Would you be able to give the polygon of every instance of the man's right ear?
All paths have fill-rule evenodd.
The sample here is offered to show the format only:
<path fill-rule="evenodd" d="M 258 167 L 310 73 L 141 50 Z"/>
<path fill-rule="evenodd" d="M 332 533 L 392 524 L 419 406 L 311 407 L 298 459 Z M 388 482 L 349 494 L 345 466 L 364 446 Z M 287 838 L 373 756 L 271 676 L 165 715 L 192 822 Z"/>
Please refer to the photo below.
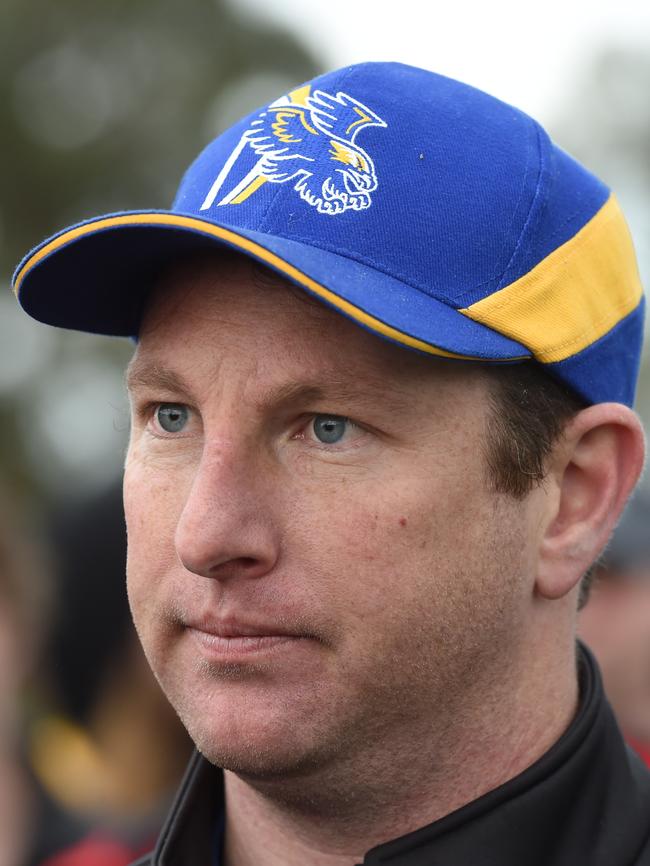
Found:
<path fill-rule="evenodd" d="M 549 468 L 549 483 L 556 485 L 556 495 L 547 497 L 548 509 L 541 544 L 535 591 L 543 598 L 556 599 L 570 592 L 603 550 L 643 469 L 645 450 L 645 437 L 639 418 L 631 409 L 619 403 L 603 403 L 594 405 L 578 413 L 568 424 L 551 457 Z"/>

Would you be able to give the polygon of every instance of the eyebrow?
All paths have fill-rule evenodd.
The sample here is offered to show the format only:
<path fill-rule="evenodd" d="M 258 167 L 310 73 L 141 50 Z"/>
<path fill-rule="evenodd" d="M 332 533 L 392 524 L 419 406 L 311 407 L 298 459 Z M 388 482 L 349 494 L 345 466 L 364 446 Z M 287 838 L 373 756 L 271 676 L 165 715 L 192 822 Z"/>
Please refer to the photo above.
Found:
<path fill-rule="evenodd" d="M 338 409 L 338 404 L 349 405 L 352 412 L 388 407 L 393 411 L 405 411 L 413 404 L 402 392 L 380 380 L 364 381 L 364 388 L 359 388 L 354 376 L 349 377 L 328 379 L 324 382 L 302 382 L 288 383 L 270 389 L 263 394 L 260 402 L 264 405 L 273 405 L 280 409 L 297 405 L 307 406 L 319 404 L 335 403 L 334 410 Z"/>
<path fill-rule="evenodd" d="M 301 402 L 304 403 L 314 402 L 324 399 L 327 395 L 327 391 L 319 385 L 308 383 L 295 382 L 281 385 L 271 389 L 263 395 L 263 402 L 267 402 L 280 407 Z"/>
<path fill-rule="evenodd" d="M 381 380 L 365 382 L 363 390 L 356 384 L 353 376 L 349 377 L 328 377 L 326 382 L 295 381 L 273 386 L 259 395 L 257 402 L 259 407 L 272 405 L 279 409 L 299 404 L 304 405 L 330 401 L 349 402 L 359 405 L 368 404 L 375 406 L 388 398 L 394 408 L 409 404 L 404 396 Z M 141 358 L 136 355 L 128 365 L 125 376 L 126 385 L 129 392 L 152 389 L 167 391 L 190 398 L 192 389 L 182 375 L 151 360 Z"/>
<path fill-rule="evenodd" d="M 156 388 L 186 394 L 190 393 L 189 385 L 179 374 L 154 362 L 142 359 L 136 355 L 129 364 L 126 370 L 125 377 L 126 387 L 130 392 L 139 389 Z"/>

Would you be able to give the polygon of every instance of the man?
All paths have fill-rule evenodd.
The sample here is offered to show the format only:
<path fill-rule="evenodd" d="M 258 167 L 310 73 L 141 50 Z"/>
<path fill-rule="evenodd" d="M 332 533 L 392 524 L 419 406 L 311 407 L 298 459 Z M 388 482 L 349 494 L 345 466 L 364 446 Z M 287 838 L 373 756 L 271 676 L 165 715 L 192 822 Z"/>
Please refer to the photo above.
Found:
<path fill-rule="evenodd" d="M 363 64 L 323 75 L 246 118 L 206 148 L 185 176 L 171 211 L 120 214 L 89 221 L 55 236 L 29 255 L 17 270 L 15 286 L 25 310 L 49 324 L 138 337 L 128 376 L 134 422 L 124 480 L 129 535 L 128 586 L 133 616 L 151 665 L 199 749 L 149 864 L 390 865 L 650 864 L 650 776 L 626 748 L 604 700 L 594 660 L 574 642 L 580 581 L 600 553 L 642 469 L 644 438 L 632 404 L 640 350 L 643 307 L 632 245 L 615 199 L 601 183 L 551 143 L 537 124 L 518 111 L 464 84 L 399 64 Z"/>
<path fill-rule="evenodd" d="M 579 617 L 579 633 L 594 653 L 602 672 L 605 689 L 622 731 L 649 765 L 650 763 L 650 501 L 647 495 L 637 493 L 630 502 L 621 521 L 595 572 L 595 582 L 586 605 Z"/>

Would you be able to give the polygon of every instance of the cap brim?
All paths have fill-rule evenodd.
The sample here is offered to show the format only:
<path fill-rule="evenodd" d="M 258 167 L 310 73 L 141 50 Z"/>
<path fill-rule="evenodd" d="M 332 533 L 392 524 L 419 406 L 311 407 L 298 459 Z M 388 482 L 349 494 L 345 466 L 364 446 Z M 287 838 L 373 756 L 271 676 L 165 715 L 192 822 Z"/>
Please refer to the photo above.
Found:
<path fill-rule="evenodd" d="M 183 255 L 221 245 L 239 251 L 273 269 L 361 325 L 382 336 L 407 347 L 440 356 L 472 360 L 521 361 L 532 355 L 525 346 L 475 321 L 425 293 L 363 263 L 305 243 L 168 211 L 142 211 L 110 215 L 83 222 L 50 238 L 25 257 L 14 274 L 14 288 L 22 307 L 34 318 L 51 325 L 95 333 L 119 336 L 137 336 L 147 295 L 158 276 Z"/>

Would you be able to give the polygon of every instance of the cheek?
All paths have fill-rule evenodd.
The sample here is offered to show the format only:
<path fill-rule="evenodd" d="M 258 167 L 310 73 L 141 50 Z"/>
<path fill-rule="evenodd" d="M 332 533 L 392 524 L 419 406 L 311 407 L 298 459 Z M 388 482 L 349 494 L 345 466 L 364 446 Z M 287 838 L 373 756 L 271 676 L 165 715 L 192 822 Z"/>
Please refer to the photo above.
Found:
<path fill-rule="evenodd" d="M 450 617 L 455 606 L 467 607 L 472 604 L 472 598 L 512 592 L 513 588 L 508 576 L 522 574 L 527 570 L 526 553 L 520 542 L 524 535 L 522 511 L 515 502 L 496 502 L 494 495 L 489 492 L 479 471 L 443 472 L 433 465 L 426 471 L 414 472 L 403 466 L 399 475 L 386 476 L 375 484 L 350 486 L 331 500 L 342 502 L 342 507 L 328 509 L 327 519 L 311 526 L 311 539 L 321 537 L 320 562 L 335 584 L 333 599 L 338 605 L 342 599 L 348 615 L 367 624 L 380 619 L 385 623 L 395 618 L 398 610 L 410 610 L 416 619 L 422 615 L 422 602 L 426 597 L 431 617 L 447 612 Z"/>
<path fill-rule="evenodd" d="M 460 536 L 467 538 L 467 528 L 476 525 L 475 513 L 478 502 L 478 496 L 468 496 L 459 483 L 447 485 L 446 479 L 433 476 L 429 482 L 422 474 L 417 476 L 405 470 L 399 477 L 387 477 L 360 489 L 350 488 L 336 498 L 344 503 L 344 508 L 329 510 L 328 521 L 334 526 L 341 550 L 352 558 L 368 564 L 381 563 L 396 565 L 444 553 L 446 549 L 457 550 Z M 460 525 L 464 527 L 462 534 L 455 531 Z"/>
<path fill-rule="evenodd" d="M 163 577 L 176 567 L 177 559 L 174 544 L 175 531 L 183 506 L 182 486 L 171 472 L 157 471 L 145 461 L 129 457 L 125 468 L 124 483 L 124 506 L 128 538 L 127 561 L 127 585 L 129 600 L 136 625 L 140 630 L 148 612 L 153 612 L 156 600 L 162 596 L 166 583 Z"/>
<path fill-rule="evenodd" d="M 399 478 L 388 476 L 336 485 L 321 485 L 315 490 L 302 490 L 297 498 L 295 512 L 298 518 L 292 525 L 288 541 L 290 551 L 297 555 L 309 551 L 308 557 L 329 588 L 321 584 L 320 591 L 327 592 L 331 604 L 352 618 L 360 620 L 390 615 L 390 604 L 406 604 L 410 595 L 416 596 L 421 590 L 421 583 L 430 579 L 433 564 L 448 560 L 449 549 L 460 554 L 458 539 L 450 538 L 449 517 L 467 501 L 467 497 L 458 497 L 459 503 L 452 503 L 449 496 L 444 498 L 445 507 L 435 507 L 436 500 L 434 485 L 403 482 L 403 475 Z"/>

